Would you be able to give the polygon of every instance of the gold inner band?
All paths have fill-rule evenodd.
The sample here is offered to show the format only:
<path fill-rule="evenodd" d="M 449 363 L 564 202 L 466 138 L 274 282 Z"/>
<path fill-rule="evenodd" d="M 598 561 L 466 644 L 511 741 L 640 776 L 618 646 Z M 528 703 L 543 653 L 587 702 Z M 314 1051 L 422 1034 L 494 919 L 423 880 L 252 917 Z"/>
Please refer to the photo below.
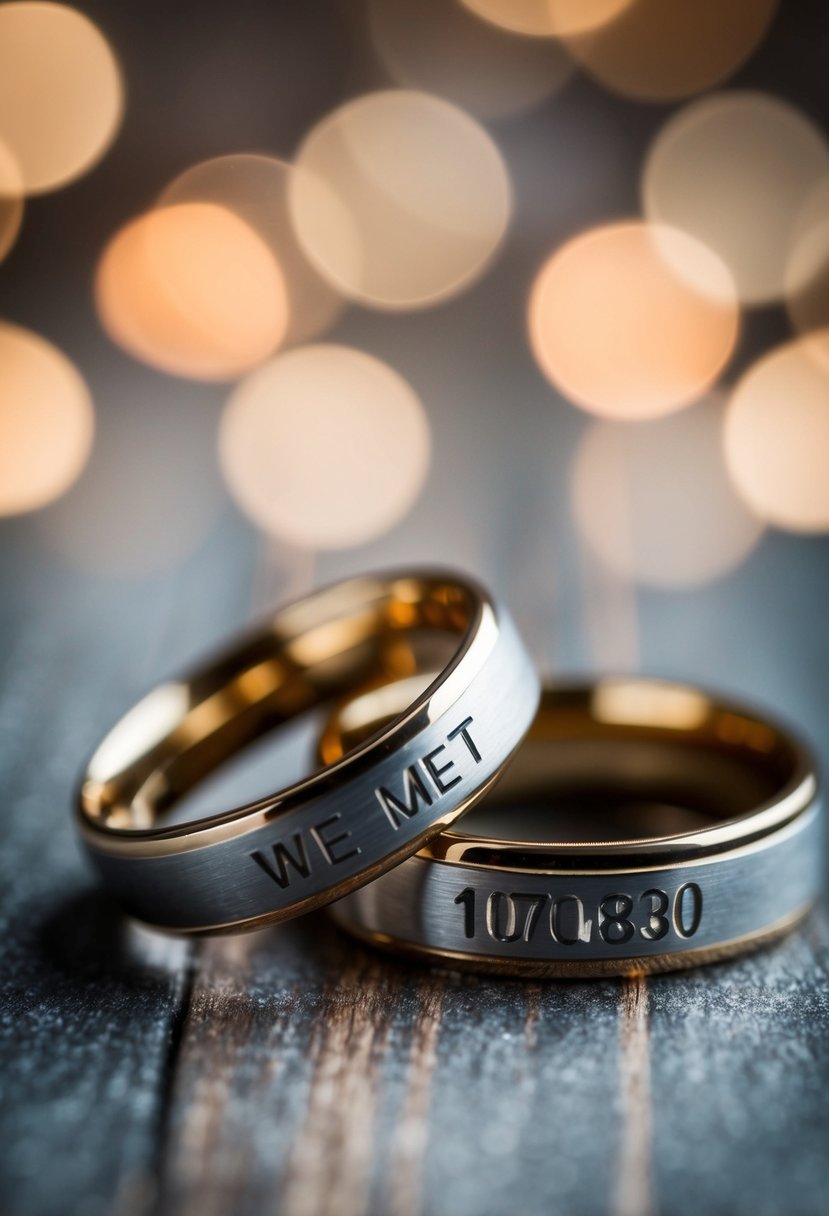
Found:
<path fill-rule="evenodd" d="M 91 760 L 80 793 L 81 812 L 93 823 L 114 831 L 145 829 L 214 770 L 267 732 L 358 687 L 398 681 L 426 664 L 445 663 L 444 673 L 466 653 L 486 608 L 478 588 L 441 577 L 358 578 L 321 591 L 280 611 L 261 629 L 194 676 L 161 684 L 136 705 L 107 736 Z M 400 705 L 400 715 L 413 704 Z"/>
<path fill-rule="evenodd" d="M 742 707 L 726 704 L 695 687 L 651 679 L 610 677 L 588 684 L 546 688 L 532 729 L 494 791 L 459 822 L 424 848 L 423 856 L 472 864 L 540 867 L 567 852 L 606 854 L 657 847 L 661 842 L 695 851 L 747 841 L 787 821 L 812 802 L 816 788 L 814 769 L 804 748 L 789 732 Z M 372 689 L 340 706 L 329 720 L 320 744 L 321 757 L 329 764 L 373 733 L 427 675 L 419 675 L 379 691 Z"/>

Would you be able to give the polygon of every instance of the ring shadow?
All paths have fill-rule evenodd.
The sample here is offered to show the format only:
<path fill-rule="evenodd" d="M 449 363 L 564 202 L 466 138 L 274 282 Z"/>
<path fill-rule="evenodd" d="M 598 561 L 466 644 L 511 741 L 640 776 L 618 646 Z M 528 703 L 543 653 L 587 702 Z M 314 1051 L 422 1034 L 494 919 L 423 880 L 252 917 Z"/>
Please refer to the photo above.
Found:
<path fill-rule="evenodd" d="M 57 982 L 74 986 L 97 984 L 126 993 L 158 988 L 168 992 L 173 979 L 195 965 L 201 948 L 208 939 L 179 937 L 154 931 L 129 918 L 103 890 L 91 887 L 57 903 L 34 929 L 33 949 L 39 960 L 39 970 L 45 971 Z M 409 970 L 406 965 L 363 946 L 338 930 L 331 919 L 319 911 L 291 922 L 259 931 L 254 958 L 261 953 L 267 970 L 278 964 L 279 955 L 287 949 L 303 957 L 309 971 L 329 976 L 348 961 L 352 968 L 384 968 L 401 976 Z"/>
<path fill-rule="evenodd" d="M 132 946 L 129 922 L 115 902 L 99 889 L 91 888 L 74 895 L 52 909 L 35 930 L 35 947 L 45 967 L 63 981 L 87 983 L 104 983 L 126 990 L 144 990 L 163 981 L 164 988 L 169 987 L 170 975 L 177 969 L 174 949 L 166 959 L 164 952 L 140 951 Z M 182 945 L 176 944 L 183 963 Z"/>

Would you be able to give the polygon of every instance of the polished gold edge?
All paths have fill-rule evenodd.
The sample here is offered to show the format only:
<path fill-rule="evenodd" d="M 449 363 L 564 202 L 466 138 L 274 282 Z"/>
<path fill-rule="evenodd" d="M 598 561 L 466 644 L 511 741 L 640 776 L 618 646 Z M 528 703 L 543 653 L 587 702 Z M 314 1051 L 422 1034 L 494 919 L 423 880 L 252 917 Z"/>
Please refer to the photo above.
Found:
<path fill-rule="evenodd" d="M 693 695 L 704 705 L 705 717 L 723 715 L 744 719 L 773 736 L 795 756 L 795 771 L 772 798 L 749 811 L 711 826 L 665 836 L 584 842 L 562 841 L 526 841 L 470 836 L 457 828 L 433 839 L 422 855 L 452 864 L 465 864 L 464 855 L 469 849 L 490 849 L 503 853 L 545 852 L 576 857 L 593 855 L 616 856 L 679 852 L 718 854 L 740 844 L 772 834 L 804 813 L 818 796 L 818 773 L 810 750 L 796 731 L 767 713 L 690 683 L 662 678 L 606 675 L 590 679 L 543 685 L 537 720 L 529 733 L 532 739 L 537 722 L 561 711 L 568 698 L 594 697 L 605 689 L 632 686 L 655 690 L 662 694 L 670 692 Z M 695 735 L 695 729 L 634 720 L 615 723 L 622 738 L 626 729 L 636 728 L 637 736 L 659 738 Z M 342 743 L 340 722 L 336 711 L 326 726 L 323 738 Z M 515 867 L 527 873 L 546 871 Z M 574 869 L 571 873 L 586 873 L 591 871 Z"/>
<path fill-rule="evenodd" d="M 728 851 L 728 847 L 745 839 L 765 837 L 799 817 L 813 804 L 817 794 L 817 779 L 813 772 L 804 775 L 797 787 L 787 792 L 777 800 L 715 828 L 705 828 L 670 836 L 584 842 L 560 841 L 529 842 L 465 835 L 461 832 L 451 832 L 433 843 L 428 852 L 430 859 L 453 864 L 464 864 L 464 853 L 470 849 L 492 849 L 504 853 L 514 852 L 543 851 L 565 855 L 592 854 L 610 856 L 657 852 L 693 848 L 715 853 Z"/>
<path fill-rule="evenodd" d="M 420 945 L 367 929 L 339 914 L 334 914 L 335 924 L 363 942 L 386 953 L 401 956 L 409 961 L 457 971 L 529 979 L 585 979 L 627 975 L 655 974 L 687 969 L 728 959 L 757 950 L 774 943 L 791 931 L 806 918 L 814 906 L 814 901 L 810 901 L 795 912 L 751 933 L 710 946 L 640 958 L 598 959 L 580 961 L 557 960 L 509 959 L 496 956 L 468 954 Z"/>
<path fill-rule="evenodd" d="M 420 732 L 416 719 L 426 710 L 431 723 L 444 714 L 482 671 L 502 636 L 496 604 L 484 587 L 471 577 L 436 570 L 379 577 L 379 581 L 392 583 L 405 579 L 446 582 L 469 594 L 473 600 L 474 615 L 453 656 L 436 681 L 376 737 L 352 751 L 340 761 L 262 799 L 220 816 L 167 827 L 115 829 L 91 818 L 82 805 L 76 805 L 76 822 L 81 836 L 91 849 L 101 854 L 134 858 L 176 855 L 244 836 L 273 822 L 279 815 L 295 810 L 312 801 L 321 786 L 337 779 L 348 780 L 349 770 L 363 766 L 372 753 L 390 748 L 398 749 L 415 739 Z M 275 620 L 296 606 L 291 604 L 273 614 Z M 502 771 L 502 767 L 480 792 L 489 789 Z M 459 811 L 434 831 L 455 821 L 463 811 Z M 430 829 L 417 847 L 435 833 Z M 321 591 L 334 591 L 338 583 Z M 467 810 L 473 801 L 466 802 L 462 809 Z"/>
<path fill-rule="evenodd" d="M 551 868 L 522 867 L 471 861 L 456 857 L 436 855 L 432 852 L 431 841 L 416 854 L 419 859 L 433 865 L 454 867 L 486 874 L 495 873 L 537 875 L 550 878 L 587 877 L 614 874 L 642 874 L 659 871 L 689 869 L 712 863 L 723 863 L 733 858 L 740 858 L 777 845 L 805 828 L 820 812 L 820 802 L 814 799 L 780 827 L 737 847 L 713 849 L 697 857 L 670 858 L 670 850 L 666 848 L 663 858 L 659 863 L 650 865 L 638 864 L 633 853 L 633 864 L 624 865 L 624 855 L 618 859 L 619 864 L 613 867 L 577 868 L 571 866 Z M 482 848 L 490 847 L 486 839 L 480 837 L 479 842 Z"/>

